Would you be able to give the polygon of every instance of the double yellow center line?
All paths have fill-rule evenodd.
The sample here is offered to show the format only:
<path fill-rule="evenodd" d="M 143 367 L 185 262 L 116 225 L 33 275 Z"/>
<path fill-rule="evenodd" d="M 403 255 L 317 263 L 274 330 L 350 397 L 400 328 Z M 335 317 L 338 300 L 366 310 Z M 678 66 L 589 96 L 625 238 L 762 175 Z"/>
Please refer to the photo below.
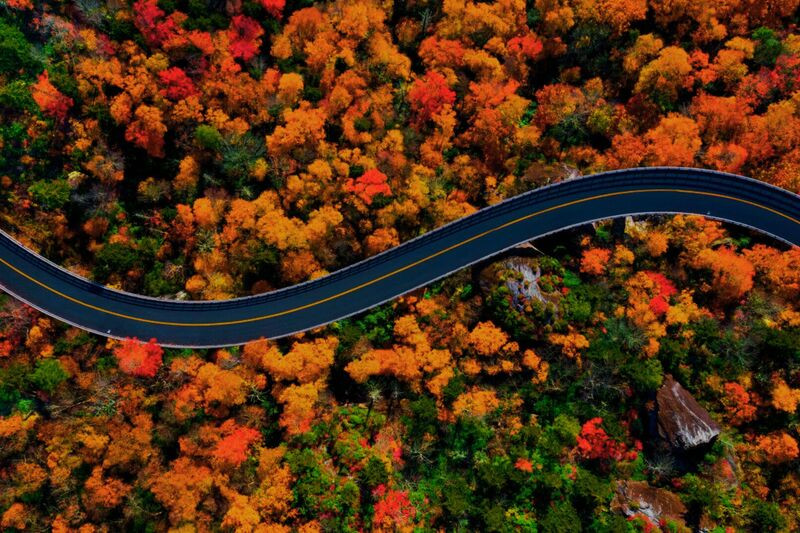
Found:
<path fill-rule="evenodd" d="M 90 309 L 125 319 L 158 325 L 181 327 L 212 327 L 242 324 L 275 318 L 308 309 L 342 297 L 389 278 L 483 237 L 511 226 L 547 213 L 575 205 L 611 197 L 635 194 L 659 192 L 668 193 L 680 193 L 722 198 L 753 206 L 773 213 L 800 225 L 800 221 L 765 205 L 723 194 L 683 189 L 655 188 L 622 191 L 597 195 L 567 202 L 531 213 L 512 220 L 468 238 L 390 272 L 330 296 L 306 304 L 282 311 L 254 317 L 235 320 L 203 323 L 163 321 L 144 318 L 117 312 L 79 300 L 45 284 L 17 268 L 4 259 L 0 258 L 1 263 L 21 276 L 49 291 L 67 300 Z"/>

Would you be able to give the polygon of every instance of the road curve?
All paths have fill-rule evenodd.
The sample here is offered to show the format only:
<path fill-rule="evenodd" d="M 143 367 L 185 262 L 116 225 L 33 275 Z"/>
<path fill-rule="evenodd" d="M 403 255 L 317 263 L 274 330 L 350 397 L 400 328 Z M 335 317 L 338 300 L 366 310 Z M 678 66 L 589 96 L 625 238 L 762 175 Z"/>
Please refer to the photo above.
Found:
<path fill-rule="evenodd" d="M 11 295 L 53 317 L 86 330 L 108 337 L 156 338 L 162 346 L 187 347 L 217 347 L 241 344 L 260 337 L 275 338 L 307 330 L 363 311 L 528 240 L 596 220 L 629 215 L 668 213 L 698 214 L 750 227 L 794 245 L 800 245 L 800 196 L 753 179 L 708 170 L 670 167 L 653 167 L 614 171 L 564 181 L 516 196 L 416 238 L 394 248 L 319 279 L 261 295 L 221 301 L 176 301 L 150 298 L 107 288 L 75 275 L 34 253 L 0 231 L 0 286 Z"/>

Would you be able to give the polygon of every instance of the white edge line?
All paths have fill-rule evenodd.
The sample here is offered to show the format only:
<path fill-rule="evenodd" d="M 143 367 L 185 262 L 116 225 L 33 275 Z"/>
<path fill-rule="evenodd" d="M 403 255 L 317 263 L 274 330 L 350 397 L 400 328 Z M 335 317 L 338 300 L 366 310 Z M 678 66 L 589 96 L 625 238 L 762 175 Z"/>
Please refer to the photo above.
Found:
<path fill-rule="evenodd" d="M 577 181 L 597 179 L 602 176 L 621 174 L 645 173 L 651 171 L 670 171 L 679 174 L 705 174 L 749 182 L 792 196 L 800 203 L 800 195 L 760 180 L 745 176 L 708 169 L 688 167 L 657 166 L 659 167 L 636 167 L 612 170 L 570 178 L 544 185 L 508 198 L 438 227 L 403 242 L 397 246 L 343 267 L 321 277 L 309 280 L 263 293 L 222 300 L 179 300 L 141 295 L 109 287 L 75 273 L 39 254 L 35 253 L 0 228 L 0 235 L 7 238 L 29 253 L 33 254 L 62 272 L 83 282 L 95 285 L 103 289 L 126 297 L 162 303 L 172 303 L 189 306 L 194 305 L 200 306 L 223 302 L 243 302 L 273 294 L 277 296 L 281 293 L 314 283 L 321 283 L 330 276 L 339 275 L 364 263 L 375 259 L 391 252 L 395 249 L 430 236 L 483 211 L 514 201 L 522 197 Z"/>
<path fill-rule="evenodd" d="M 566 226 L 524 239 L 516 243 L 473 261 L 469 262 L 447 272 L 395 295 L 350 313 L 339 316 L 335 319 L 327 321 L 302 329 L 271 337 L 262 337 L 238 343 L 203 345 L 193 345 L 158 343 L 161 347 L 180 349 L 184 348 L 195 349 L 209 349 L 239 346 L 264 338 L 271 340 L 280 339 L 322 327 L 345 319 L 369 310 L 419 289 L 434 283 L 457 272 L 514 248 L 526 242 L 533 241 L 557 233 L 603 220 L 611 220 L 630 216 L 685 215 L 694 215 L 720 221 L 747 228 L 761 234 L 766 235 L 790 246 L 796 245 L 778 236 L 747 224 L 717 216 L 677 211 L 658 211 L 656 212 L 638 212 L 622 214 L 611 217 L 602 217 L 588 220 Z M 97 330 L 77 324 L 31 303 L 0 283 L 0 288 L 11 296 L 36 309 L 46 315 L 75 327 L 98 335 L 102 337 L 120 340 L 127 338 Z M 138 339 L 145 342 L 150 339 Z"/>

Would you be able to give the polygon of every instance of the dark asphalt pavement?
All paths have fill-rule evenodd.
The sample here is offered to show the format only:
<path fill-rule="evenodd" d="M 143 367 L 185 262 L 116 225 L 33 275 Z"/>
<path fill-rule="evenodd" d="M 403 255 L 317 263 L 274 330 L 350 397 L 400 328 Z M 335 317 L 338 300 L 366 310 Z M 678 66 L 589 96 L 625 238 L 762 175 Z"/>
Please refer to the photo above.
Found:
<path fill-rule="evenodd" d="M 482 210 L 366 260 L 316 280 L 258 296 L 221 301 L 186 302 L 155 299 L 109 289 L 79 277 L 29 251 L 4 233 L 0 234 L 0 287 L 15 297 L 60 320 L 104 336 L 154 338 L 163 346 L 214 347 L 241 344 L 261 337 L 274 338 L 314 328 L 370 308 L 528 240 L 591 221 L 627 215 L 662 213 L 699 214 L 754 228 L 789 243 L 800 246 L 800 196 L 748 178 L 700 169 L 653 167 L 610 172 L 565 181 L 526 193 Z"/>

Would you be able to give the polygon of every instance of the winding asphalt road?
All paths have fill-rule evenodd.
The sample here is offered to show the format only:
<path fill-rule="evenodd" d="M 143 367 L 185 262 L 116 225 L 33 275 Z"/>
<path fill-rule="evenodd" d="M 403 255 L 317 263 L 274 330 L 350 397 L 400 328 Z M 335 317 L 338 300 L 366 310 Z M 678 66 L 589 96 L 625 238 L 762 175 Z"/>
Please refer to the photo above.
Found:
<path fill-rule="evenodd" d="M 516 196 L 425 234 L 392 249 L 313 281 L 255 296 L 219 301 L 173 301 L 146 297 L 110 289 L 80 277 L 30 251 L 6 234 L 0 232 L 0 285 L 6 292 L 51 316 L 81 328 L 107 337 L 155 338 L 162 346 L 187 347 L 217 347 L 241 344 L 261 337 L 275 338 L 303 331 L 361 312 L 526 241 L 594 220 L 630 215 L 665 213 L 698 214 L 750 227 L 794 245 L 800 245 L 800 196 L 749 178 L 707 170 L 683 168 L 655 167 L 608 172 L 564 181 Z"/>

